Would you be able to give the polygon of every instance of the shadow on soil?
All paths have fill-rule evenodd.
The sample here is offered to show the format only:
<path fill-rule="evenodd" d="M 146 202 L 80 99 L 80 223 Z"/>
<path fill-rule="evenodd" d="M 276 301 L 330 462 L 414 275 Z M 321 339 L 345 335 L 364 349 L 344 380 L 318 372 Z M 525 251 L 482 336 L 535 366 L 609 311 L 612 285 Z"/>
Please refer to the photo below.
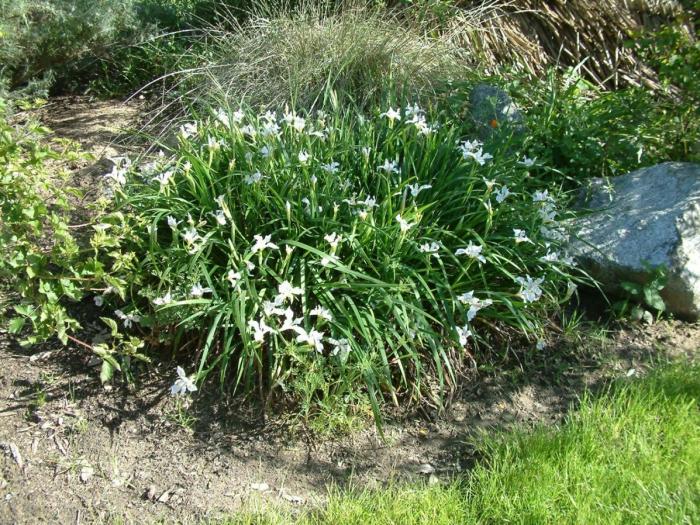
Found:
<path fill-rule="evenodd" d="M 125 432 L 141 432 L 166 440 L 175 433 L 183 438 L 181 445 L 203 458 L 209 454 L 228 455 L 244 462 L 268 462 L 272 467 L 301 475 L 320 492 L 330 482 L 343 486 L 370 478 L 382 482 L 434 472 L 449 477 L 470 468 L 475 461 L 479 432 L 505 430 L 515 425 L 559 422 L 587 389 L 594 392 L 608 385 L 612 377 L 623 375 L 633 369 L 640 374 L 648 366 L 672 358 L 671 335 L 651 328 L 646 329 L 620 330 L 609 338 L 581 343 L 564 342 L 542 351 L 509 348 L 500 355 L 493 353 L 475 370 L 470 371 L 444 411 L 414 407 L 394 410 L 387 415 L 384 441 L 369 420 L 365 430 L 335 437 L 319 437 L 302 422 L 286 416 L 273 416 L 263 423 L 254 401 L 222 398 L 216 386 L 206 386 L 186 404 L 176 402 L 169 394 L 175 364 L 136 369 L 131 383 L 117 382 L 106 390 L 99 381 L 99 366 L 95 366 L 87 352 L 79 347 L 64 348 L 57 342 L 49 342 L 39 348 L 25 349 L 12 340 L 2 350 L 7 356 L 40 367 L 40 371 L 28 377 L 18 373 L 10 380 L 15 400 L 0 412 L 24 411 L 31 422 L 40 392 L 42 405 L 68 396 L 71 403 L 81 407 L 91 421 L 106 430 L 112 442 Z M 89 308 L 80 316 L 83 326 L 95 326 L 96 313 Z M 82 337 L 90 340 L 89 332 Z"/>
<path fill-rule="evenodd" d="M 510 429 L 514 426 L 558 423 L 586 390 L 595 392 L 606 387 L 613 378 L 644 373 L 646 369 L 684 354 L 694 358 L 700 345 L 699 326 L 667 321 L 650 326 L 627 327 L 607 332 L 581 325 L 570 335 L 542 350 L 504 345 L 502 351 L 483 356 L 476 370 L 468 371 L 444 412 L 414 406 L 388 410 L 382 441 L 370 418 L 363 420 L 364 428 L 344 435 L 316 433 L 301 420 L 279 414 L 262 423 L 255 401 L 222 397 L 214 381 L 185 400 L 170 397 L 169 388 L 175 378 L 175 363 L 167 361 L 135 369 L 130 384 L 118 378 L 107 388 L 99 383 L 99 363 L 84 348 L 74 345 L 63 347 L 55 340 L 28 350 L 0 332 L 0 442 L 16 444 L 30 469 L 20 476 L 11 459 L 5 459 L 3 475 L 17 498 L 0 503 L 0 516 L 4 508 L 20 522 L 25 515 L 40 515 L 49 520 L 73 520 L 76 506 L 101 523 L 111 516 L 130 516 L 136 523 L 148 519 L 213 516 L 212 512 L 232 513 L 259 497 L 275 505 L 301 501 L 323 503 L 329 486 L 374 488 L 391 482 L 436 477 L 443 482 L 470 469 L 479 458 L 480 433 Z M 97 309 L 87 299 L 75 313 L 85 330 L 79 337 L 87 342 L 104 330 Z M 79 476 L 85 463 L 98 472 L 90 482 L 81 482 Z"/>

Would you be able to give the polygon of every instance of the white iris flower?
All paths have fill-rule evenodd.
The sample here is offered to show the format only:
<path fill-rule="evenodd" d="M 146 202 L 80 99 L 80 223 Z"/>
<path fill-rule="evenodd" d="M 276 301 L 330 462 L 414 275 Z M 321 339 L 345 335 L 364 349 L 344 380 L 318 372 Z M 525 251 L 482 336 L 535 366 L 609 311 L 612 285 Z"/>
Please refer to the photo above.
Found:
<path fill-rule="evenodd" d="M 267 249 L 271 249 L 278 250 L 279 248 L 278 246 L 271 242 L 271 235 L 264 236 L 258 235 L 254 235 L 255 243 L 250 250 L 254 254 L 260 251 Z"/>
<path fill-rule="evenodd" d="M 477 259 L 480 263 L 485 263 L 486 261 L 485 257 L 481 253 L 483 249 L 483 246 L 475 245 L 470 241 L 466 248 L 461 248 L 456 250 L 455 254 L 456 256 L 465 255 L 469 257 Z"/>
<path fill-rule="evenodd" d="M 179 365 L 176 370 L 178 377 L 172 386 L 170 390 L 172 395 L 185 394 L 189 392 L 193 392 L 197 391 L 197 387 L 194 383 L 194 376 L 188 377 Z"/>
<path fill-rule="evenodd" d="M 395 120 L 401 120 L 401 117 L 400 110 L 394 110 L 394 109 L 390 107 L 386 112 L 380 114 L 380 117 L 387 117 L 392 124 Z"/>

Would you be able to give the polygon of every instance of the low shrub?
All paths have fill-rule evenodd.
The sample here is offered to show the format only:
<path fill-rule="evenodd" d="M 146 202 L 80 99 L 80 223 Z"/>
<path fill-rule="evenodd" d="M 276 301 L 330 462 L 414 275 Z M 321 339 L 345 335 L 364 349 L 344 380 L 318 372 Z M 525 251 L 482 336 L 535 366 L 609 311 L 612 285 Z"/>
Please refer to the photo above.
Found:
<path fill-rule="evenodd" d="M 631 88 L 615 91 L 605 91 L 584 80 L 577 69 L 573 69 L 562 75 L 552 69 L 544 80 L 527 82 L 519 75 L 505 82 L 505 86 L 525 112 L 529 133 L 523 137 L 524 144 L 538 159 L 568 179 L 567 187 L 576 188 L 592 177 L 605 177 L 623 174 L 639 168 L 667 161 L 697 161 L 700 157 L 700 130 L 698 126 L 697 107 L 688 98 L 636 88 Z"/>
<path fill-rule="evenodd" d="M 548 310 L 571 291 L 571 263 L 559 250 L 565 234 L 559 221 L 568 215 L 557 208 L 558 187 L 543 187 L 532 174 L 546 168 L 504 147 L 486 154 L 481 144 L 464 140 L 455 122 L 429 118 L 419 107 L 363 116 L 350 109 L 304 114 L 223 110 L 181 127 L 178 146 L 166 155 L 112 178 L 116 208 L 131 218 L 128 251 L 138 254 L 130 304 L 116 312 L 126 325 L 152 329 L 149 338 L 163 342 L 175 341 L 198 361 L 195 375 L 199 381 L 216 370 L 224 389 L 261 393 L 265 402 L 284 392 L 312 407 L 314 399 L 367 392 L 377 413 L 382 397 L 440 401 L 440 395 L 454 384 L 460 365 L 472 358 L 477 347 L 495 342 L 489 337 L 508 325 L 532 340 L 540 339 Z M 109 294 L 98 302 L 113 303 Z"/>
<path fill-rule="evenodd" d="M 56 334 L 65 344 L 69 332 L 77 326 L 60 303 L 60 296 L 76 298 L 83 293 L 81 286 L 68 276 L 67 267 L 78 258 L 79 248 L 69 228 L 71 211 L 70 191 L 64 191 L 61 186 L 67 176 L 67 171 L 58 169 L 49 174 L 49 165 L 57 169 L 66 161 L 76 160 L 80 155 L 76 148 L 66 143 L 50 145 L 42 143 L 48 131 L 34 121 L 22 126 L 12 126 L 8 120 L 6 102 L 0 98 L 0 218 L 0 250 L 4 254 L 0 261 L 0 276 L 16 284 L 14 288 L 31 306 L 18 305 L 17 311 L 25 316 L 15 318 L 10 325 L 10 331 L 19 331 L 27 319 L 42 319 L 47 322 L 35 324 L 34 334 L 28 339 L 30 343 Z M 66 261 L 67 265 L 57 272 L 54 261 Z"/>
<path fill-rule="evenodd" d="M 38 1 L 16 0 L 1 0 L 0 5 L 2 13 L 0 20 L 0 61 L 3 65 L 1 73 L 8 78 L 11 88 L 22 87 L 29 82 L 42 78 L 47 79 L 47 86 L 52 82 L 66 83 L 74 81 L 77 73 L 86 70 L 86 62 L 93 63 L 112 52 L 113 48 L 138 42 L 147 29 L 138 22 L 133 8 L 135 0 L 99 0 L 95 1 L 77 0 L 44 0 Z"/>
<path fill-rule="evenodd" d="M 104 359 L 102 378 L 106 379 L 122 365 L 116 360 L 148 359 L 137 351 L 143 345 L 138 339 L 113 332 L 113 345 L 91 345 L 74 338 L 80 326 L 74 317 L 73 307 L 89 294 L 108 289 L 125 299 L 127 280 L 119 276 L 130 274 L 132 255 L 120 249 L 121 238 L 118 233 L 105 234 L 105 228 L 116 225 L 124 219 L 118 214 L 108 216 L 105 211 L 106 199 L 97 199 L 90 207 L 81 202 L 84 192 L 71 185 L 71 169 L 89 157 L 74 143 L 49 137 L 49 130 L 33 121 L 21 124 L 10 120 L 7 102 L 0 97 L 0 252 L 0 278 L 17 297 L 13 299 L 13 310 L 8 327 L 11 333 L 23 334 L 23 343 L 28 345 L 56 336 L 64 345 L 70 340 L 94 352 Z"/>

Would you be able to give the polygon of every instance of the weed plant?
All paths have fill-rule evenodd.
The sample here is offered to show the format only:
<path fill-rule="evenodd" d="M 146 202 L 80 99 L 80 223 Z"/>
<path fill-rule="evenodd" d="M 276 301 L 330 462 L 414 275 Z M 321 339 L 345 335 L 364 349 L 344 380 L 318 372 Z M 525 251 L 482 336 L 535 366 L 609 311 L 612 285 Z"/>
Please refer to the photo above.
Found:
<path fill-rule="evenodd" d="M 14 314 L 8 324 L 9 333 L 23 334 L 22 343 L 29 345 L 55 336 L 65 345 L 70 340 L 94 352 L 103 359 L 102 378 L 106 380 L 121 367 L 117 359 L 128 361 L 132 358 L 148 360 L 136 350 L 143 345 L 138 339 L 118 333 L 115 325 L 112 336 L 126 345 L 119 349 L 119 344 L 92 346 L 75 338 L 74 334 L 81 327 L 69 309 L 89 294 L 108 288 L 124 299 L 127 280 L 121 276 L 129 273 L 132 254 L 120 251 L 121 236 L 114 234 L 106 234 L 104 230 L 119 221 L 119 216 L 110 216 L 111 224 L 99 222 L 105 217 L 104 198 L 76 213 L 76 205 L 84 194 L 71 184 L 70 165 L 92 159 L 74 143 L 49 137 L 49 130 L 32 120 L 22 124 L 11 120 L 8 104 L 0 97 L 0 251 L 4 254 L 0 261 L 0 281 L 18 296 L 12 303 Z"/>
<path fill-rule="evenodd" d="M 693 101 L 697 89 L 698 75 L 688 74 L 689 81 L 665 93 L 636 88 L 608 91 L 602 90 L 581 77 L 577 69 L 573 68 L 564 74 L 552 69 L 543 80 L 527 80 L 518 74 L 507 80 L 498 77 L 494 82 L 503 84 L 524 111 L 529 132 L 523 135 L 521 146 L 554 170 L 549 173 L 558 180 L 566 179 L 566 187 L 573 189 L 585 184 L 589 178 L 622 175 L 643 167 L 669 161 L 695 162 L 699 159 L 700 129 L 698 125 L 697 106 Z"/>

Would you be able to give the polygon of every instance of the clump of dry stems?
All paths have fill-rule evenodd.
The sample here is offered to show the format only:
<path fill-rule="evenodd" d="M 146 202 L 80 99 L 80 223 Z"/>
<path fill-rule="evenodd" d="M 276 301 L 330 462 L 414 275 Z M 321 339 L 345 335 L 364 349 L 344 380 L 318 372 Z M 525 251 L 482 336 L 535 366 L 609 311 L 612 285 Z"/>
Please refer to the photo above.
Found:
<path fill-rule="evenodd" d="M 483 0 L 462 2 L 457 13 L 450 18 L 444 33 L 448 40 L 472 52 L 472 56 L 485 66 L 492 69 L 508 64 L 533 75 L 540 75 L 551 65 L 574 66 L 584 62 L 580 72 L 590 80 L 602 86 L 615 88 L 629 85 L 655 87 L 654 73 L 635 55 L 634 50 L 624 46 L 624 42 L 641 29 L 662 25 L 682 12 L 681 4 L 673 0 Z"/>

